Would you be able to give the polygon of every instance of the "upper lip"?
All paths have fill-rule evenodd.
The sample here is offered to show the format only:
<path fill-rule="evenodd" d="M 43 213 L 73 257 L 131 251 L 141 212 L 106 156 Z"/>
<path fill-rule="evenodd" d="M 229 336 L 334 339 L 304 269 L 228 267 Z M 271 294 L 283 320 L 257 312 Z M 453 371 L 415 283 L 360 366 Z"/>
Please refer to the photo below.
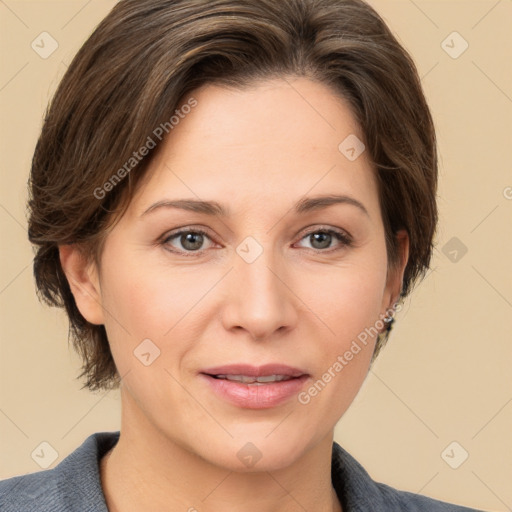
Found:
<path fill-rule="evenodd" d="M 297 368 L 281 364 L 271 364 L 256 366 L 245 364 L 236 364 L 226 365 L 208 368 L 200 371 L 200 373 L 211 375 L 239 375 L 255 377 L 277 375 L 283 375 L 293 377 L 299 377 L 303 375 L 307 375 L 307 372 Z"/>

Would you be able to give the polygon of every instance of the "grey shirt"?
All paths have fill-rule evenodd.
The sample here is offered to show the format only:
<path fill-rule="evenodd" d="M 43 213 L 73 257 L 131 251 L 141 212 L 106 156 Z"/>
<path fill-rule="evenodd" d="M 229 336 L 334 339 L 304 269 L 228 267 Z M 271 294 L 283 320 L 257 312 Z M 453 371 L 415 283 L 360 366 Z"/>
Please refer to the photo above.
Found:
<path fill-rule="evenodd" d="M 100 432 L 89 436 L 82 445 L 52 469 L 15 477 L 0 482 L 0 512 L 108 512 L 100 481 L 99 462 L 103 455 L 118 442 L 120 432 Z M 344 512 L 479 512 L 474 509 L 457 506 L 438 501 L 415 494 L 394 489 L 384 484 L 373 481 L 363 467 L 337 443 L 333 443 L 332 460 L 332 482 L 343 508 Z"/>

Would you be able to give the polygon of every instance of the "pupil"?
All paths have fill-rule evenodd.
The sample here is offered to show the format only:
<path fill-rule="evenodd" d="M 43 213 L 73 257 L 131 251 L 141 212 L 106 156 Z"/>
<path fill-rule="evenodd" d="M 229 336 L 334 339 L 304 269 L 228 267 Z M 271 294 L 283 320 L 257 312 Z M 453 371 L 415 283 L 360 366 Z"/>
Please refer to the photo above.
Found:
<path fill-rule="evenodd" d="M 189 233 L 185 235 L 184 234 L 185 240 L 186 241 L 182 242 L 184 247 L 189 249 L 192 250 L 196 250 L 200 248 L 202 244 L 202 235 L 198 233 Z M 190 243 L 191 245 L 188 244 Z"/>
<path fill-rule="evenodd" d="M 312 235 L 315 242 L 320 242 L 320 247 L 315 247 L 318 248 L 324 248 L 329 247 L 330 243 L 330 237 L 331 235 L 327 233 L 318 233 Z"/>

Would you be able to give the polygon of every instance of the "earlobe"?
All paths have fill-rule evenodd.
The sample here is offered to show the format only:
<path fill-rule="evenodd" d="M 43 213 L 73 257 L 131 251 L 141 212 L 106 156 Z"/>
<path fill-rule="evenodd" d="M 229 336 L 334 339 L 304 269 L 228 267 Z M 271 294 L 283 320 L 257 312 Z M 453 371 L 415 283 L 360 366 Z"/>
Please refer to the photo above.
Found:
<path fill-rule="evenodd" d="M 104 324 L 104 319 L 101 294 L 97 269 L 95 264 L 88 261 L 84 254 L 76 244 L 58 246 L 61 265 L 66 277 L 78 308 L 83 317 L 90 323 L 98 325 Z"/>

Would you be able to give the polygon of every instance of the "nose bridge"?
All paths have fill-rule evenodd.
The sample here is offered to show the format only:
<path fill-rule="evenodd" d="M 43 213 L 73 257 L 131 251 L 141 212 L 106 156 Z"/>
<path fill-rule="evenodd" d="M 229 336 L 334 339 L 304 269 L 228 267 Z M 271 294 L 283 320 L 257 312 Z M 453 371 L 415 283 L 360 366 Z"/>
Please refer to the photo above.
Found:
<path fill-rule="evenodd" d="M 252 237 L 247 237 L 236 249 L 233 272 L 231 274 L 231 290 L 224 318 L 226 329 L 242 328 L 249 332 L 253 338 L 262 339 L 269 337 L 276 330 L 291 326 L 297 319 L 291 298 L 292 295 L 286 285 L 286 276 L 282 273 L 283 266 L 276 256 L 276 251 L 269 245 L 271 237 L 266 238 L 268 243 L 266 246 Z"/>

